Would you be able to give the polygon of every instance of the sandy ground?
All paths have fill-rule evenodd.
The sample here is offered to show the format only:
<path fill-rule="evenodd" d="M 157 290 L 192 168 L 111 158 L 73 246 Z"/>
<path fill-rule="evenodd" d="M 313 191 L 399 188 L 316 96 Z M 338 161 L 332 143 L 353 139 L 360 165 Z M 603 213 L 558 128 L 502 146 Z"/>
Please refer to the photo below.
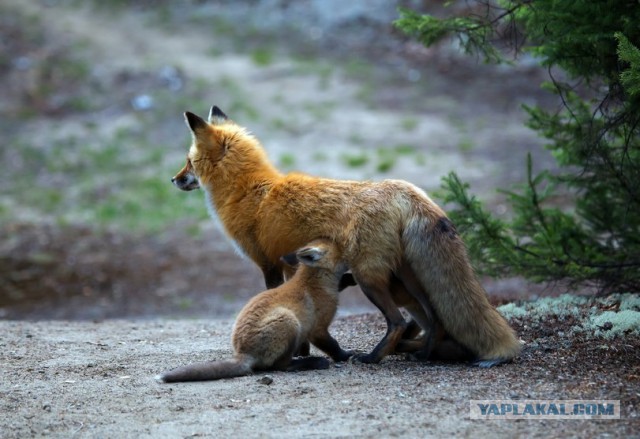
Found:
<path fill-rule="evenodd" d="M 584 343 L 536 336 L 530 327 L 519 332 L 527 339 L 534 336 L 543 341 L 536 348 L 527 348 L 517 362 L 488 370 L 459 365 L 417 363 L 391 356 L 378 365 L 340 364 L 326 370 L 291 373 L 278 372 L 205 383 L 160 384 L 153 377 L 163 370 L 194 361 L 229 357 L 231 320 L 155 320 L 133 321 L 108 320 L 99 322 L 46 322 L 0 321 L 0 368 L 2 376 L 0 383 L 0 438 L 51 437 L 152 438 L 168 437 L 637 437 L 639 429 L 638 339 L 605 351 L 599 343 Z M 469 401 L 473 399 L 622 399 L 622 420 L 470 420 Z M 332 333 L 347 348 L 369 348 L 384 331 L 383 321 L 376 314 L 341 317 L 332 325 Z M 274 379 L 271 384 L 260 383 L 265 374 Z"/>

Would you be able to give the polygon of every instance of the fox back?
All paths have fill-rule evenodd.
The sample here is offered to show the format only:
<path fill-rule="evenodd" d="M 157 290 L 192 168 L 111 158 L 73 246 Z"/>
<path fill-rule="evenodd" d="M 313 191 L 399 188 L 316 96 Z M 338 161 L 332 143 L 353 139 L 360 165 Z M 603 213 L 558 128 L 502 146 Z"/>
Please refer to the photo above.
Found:
<path fill-rule="evenodd" d="M 365 267 L 368 260 L 384 265 L 383 271 L 374 267 L 367 273 L 367 277 L 384 275 L 401 260 L 403 248 L 396 237 L 413 215 L 428 215 L 436 220 L 445 214 L 424 192 L 408 182 L 397 180 L 388 180 L 381 182 L 363 182 L 317 178 L 298 173 L 283 175 L 271 164 L 258 140 L 244 128 L 227 119 L 217 107 L 212 107 L 208 123 L 191 113 L 184 114 L 193 136 L 185 166 L 173 179 L 174 184 L 184 191 L 202 187 L 212 215 L 218 219 L 228 237 L 261 268 L 269 287 L 281 284 L 283 267 L 280 257 L 319 237 L 326 237 L 342 245 L 345 258 L 351 266 Z M 421 202 L 418 212 L 415 208 L 415 199 Z"/>

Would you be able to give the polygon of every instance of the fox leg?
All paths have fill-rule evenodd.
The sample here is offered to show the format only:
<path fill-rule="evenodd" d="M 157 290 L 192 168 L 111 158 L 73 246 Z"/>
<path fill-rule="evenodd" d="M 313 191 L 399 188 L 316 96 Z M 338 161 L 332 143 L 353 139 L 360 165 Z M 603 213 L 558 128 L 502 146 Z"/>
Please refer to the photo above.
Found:
<path fill-rule="evenodd" d="M 266 369 L 278 370 L 290 372 L 319 369 L 326 369 L 330 367 L 330 363 L 329 360 L 323 357 L 315 356 L 307 356 L 300 358 L 293 358 L 294 354 L 304 349 L 303 345 L 309 346 L 309 342 L 305 341 L 301 344 L 296 346 L 295 338 L 292 338 L 288 348 L 274 363 L 271 367 L 267 367 Z"/>
<path fill-rule="evenodd" d="M 433 322 L 425 332 L 418 337 L 411 339 L 401 339 L 396 347 L 396 353 L 410 353 L 414 359 L 421 361 L 431 360 L 434 352 L 442 341 L 444 334 L 442 327 Z"/>
<path fill-rule="evenodd" d="M 402 339 L 397 346 L 396 351 L 397 352 L 411 353 L 416 360 L 423 361 L 430 359 L 433 351 L 440 341 L 436 321 L 430 313 L 422 314 L 423 316 L 420 321 L 424 320 L 427 322 L 422 324 L 424 331 L 419 337 L 412 339 Z M 413 315 L 417 315 L 415 312 Z"/>
<path fill-rule="evenodd" d="M 382 313 L 386 319 L 387 327 L 387 332 L 383 338 L 373 350 L 368 354 L 356 354 L 353 358 L 363 363 L 378 363 L 381 359 L 395 351 L 395 348 L 406 328 L 407 324 L 403 316 L 393 300 L 389 288 L 388 281 L 376 284 L 368 282 L 362 282 L 356 273 L 356 279 L 362 290 L 367 297 Z"/>
<path fill-rule="evenodd" d="M 320 349 L 329 355 L 334 361 L 338 362 L 342 362 L 347 360 L 355 353 L 351 351 L 346 351 L 341 348 L 336 340 L 326 330 L 318 334 L 311 337 L 311 342 Z"/>
<path fill-rule="evenodd" d="M 336 361 L 344 361 L 350 357 L 353 353 L 351 352 L 343 351 L 335 340 L 327 333 L 325 338 L 334 341 L 337 349 L 333 348 L 330 341 L 327 341 L 327 345 L 328 350 L 324 348 L 315 341 L 311 342 L 332 357 Z M 348 287 L 357 285 L 354 276 L 350 273 L 345 273 L 340 280 L 338 290 L 341 291 Z M 309 341 L 306 341 L 301 344 L 296 353 L 296 356 L 310 356 L 310 348 Z M 319 343 L 323 343 L 323 341 L 319 341 Z M 331 353 L 334 352 L 336 356 Z"/>
<path fill-rule="evenodd" d="M 439 341 L 439 334 L 437 328 L 437 323 L 432 314 L 425 314 L 420 307 L 420 310 L 409 311 L 413 318 L 409 324 L 414 323 L 419 329 L 423 328 L 424 332 L 420 335 L 409 338 L 405 337 L 407 330 L 397 345 L 396 348 L 396 353 L 412 353 L 415 358 L 419 360 L 426 360 L 430 357 L 433 350 Z M 409 310 L 408 306 L 406 309 Z"/>
<path fill-rule="evenodd" d="M 310 345 L 309 341 L 305 341 L 300 344 L 300 345 L 296 353 L 295 352 L 295 356 L 309 356 L 310 354 Z"/>
<path fill-rule="evenodd" d="M 424 330 L 423 336 L 418 339 L 412 340 L 408 340 L 404 335 L 403 339 L 397 349 L 398 352 L 414 352 L 414 356 L 418 359 L 425 360 L 429 358 L 434 347 L 443 336 L 443 331 L 422 287 L 411 268 L 407 263 L 403 262 L 395 272 L 401 282 L 396 282 L 392 280 L 393 293 L 395 302 L 400 306 L 404 306 L 413 318 L 414 325 Z"/>
<path fill-rule="evenodd" d="M 437 317 L 431 304 L 422 292 L 423 289 L 419 283 L 411 267 L 405 263 L 397 270 L 403 282 L 399 285 L 392 282 L 394 298 L 399 305 L 404 306 L 414 319 L 425 331 L 422 337 L 410 340 L 402 339 L 396 348 L 396 352 L 412 353 L 415 358 L 421 361 L 429 360 L 442 361 L 469 361 L 474 359 L 472 352 L 452 338 L 447 334 L 442 324 Z M 414 297 L 423 297 L 425 305 L 423 307 Z"/>
<path fill-rule="evenodd" d="M 326 369 L 330 367 L 330 361 L 324 357 L 314 356 L 312 357 L 296 358 L 291 360 L 289 364 L 283 369 L 289 372 L 298 371 L 311 370 L 322 369 Z"/>
<path fill-rule="evenodd" d="M 407 322 L 407 327 L 404 332 L 402 336 L 402 340 L 408 340 L 415 339 L 419 334 L 422 330 L 422 328 L 413 317 Z"/>
<path fill-rule="evenodd" d="M 420 325 L 409 308 L 409 304 L 415 300 L 412 297 L 408 292 L 402 283 L 402 282 L 397 276 L 393 275 L 390 281 L 390 289 L 395 303 L 400 307 L 404 307 L 412 315 L 402 336 L 402 340 L 409 339 L 413 339 L 419 335 L 423 328 Z"/>

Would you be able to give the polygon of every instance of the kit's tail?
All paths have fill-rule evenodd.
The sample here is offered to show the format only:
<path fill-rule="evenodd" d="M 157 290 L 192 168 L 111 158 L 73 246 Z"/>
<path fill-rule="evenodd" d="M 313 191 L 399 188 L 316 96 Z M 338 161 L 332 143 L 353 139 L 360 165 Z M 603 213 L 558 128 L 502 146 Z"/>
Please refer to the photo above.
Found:
<path fill-rule="evenodd" d="M 167 371 L 156 378 L 164 383 L 194 381 L 203 381 L 237 377 L 251 374 L 253 371 L 252 367 L 254 362 L 253 358 L 249 356 L 244 356 L 228 360 L 214 361 L 195 363 Z"/>

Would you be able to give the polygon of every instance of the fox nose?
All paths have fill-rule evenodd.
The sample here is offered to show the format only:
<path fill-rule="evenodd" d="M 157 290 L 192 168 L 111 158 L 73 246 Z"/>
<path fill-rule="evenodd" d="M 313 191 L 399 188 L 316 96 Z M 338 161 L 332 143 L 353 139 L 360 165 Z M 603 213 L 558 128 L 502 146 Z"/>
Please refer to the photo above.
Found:
<path fill-rule="evenodd" d="M 172 183 L 175 183 L 176 178 L 174 177 L 172 177 L 171 180 Z"/>

